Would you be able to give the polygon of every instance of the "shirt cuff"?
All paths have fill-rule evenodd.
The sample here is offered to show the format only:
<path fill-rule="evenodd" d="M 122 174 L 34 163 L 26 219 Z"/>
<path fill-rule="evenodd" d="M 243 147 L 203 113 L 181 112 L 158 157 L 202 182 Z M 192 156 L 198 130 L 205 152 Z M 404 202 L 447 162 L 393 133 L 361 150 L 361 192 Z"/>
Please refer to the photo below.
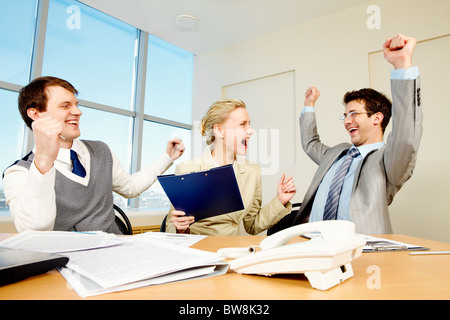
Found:
<path fill-rule="evenodd" d="M 174 162 L 174 160 L 165 152 L 158 158 L 157 162 L 162 165 L 162 166 L 166 168 L 163 170 L 165 170 L 171 166 Z"/>
<path fill-rule="evenodd" d="M 391 70 L 391 79 L 400 80 L 412 80 L 418 78 L 419 74 L 419 70 L 418 66 L 413 66 L 413 67 L 406 69 L 399 69 Z"/>
<path fill-rule="evenodd" d="M 302 115 L 307 112 L 315 112 L 315 107 L 307 106 L 305 106 L 301 113 L 301 115 Z"/>
<path fill-rule="evenodd" d="M 42 174 L 36 166 L 34 161 L 33 161 L 30 167 L 30 171 L 39 181 L 43 181 L 46 179 L 51 179 L 52 177 L 55 173 L 55 165 L 53 165 L 49 171 L 47 173 L 43 174 Z"/>

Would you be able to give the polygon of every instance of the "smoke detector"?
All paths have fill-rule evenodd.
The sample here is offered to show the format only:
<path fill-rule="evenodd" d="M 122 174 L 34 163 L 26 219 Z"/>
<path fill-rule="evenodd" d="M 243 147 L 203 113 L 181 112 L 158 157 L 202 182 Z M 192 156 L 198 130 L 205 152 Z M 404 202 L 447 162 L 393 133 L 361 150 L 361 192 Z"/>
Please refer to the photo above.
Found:
<path fill-rule="evenodd" d="M 175 18 L 175 25 L 180 28 L 186 30 L 191 29 L 196 26 L 197 20 L 196 18 L 190 15 L 180 15 Z"/>

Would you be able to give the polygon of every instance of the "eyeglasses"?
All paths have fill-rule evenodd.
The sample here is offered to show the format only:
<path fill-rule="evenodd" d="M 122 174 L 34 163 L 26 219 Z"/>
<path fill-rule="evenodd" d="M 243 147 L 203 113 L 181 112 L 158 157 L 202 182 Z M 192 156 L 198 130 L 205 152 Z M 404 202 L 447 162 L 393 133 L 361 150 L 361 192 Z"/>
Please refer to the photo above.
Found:
<path fill-rule="evenodd" d="M 373 114 L 373 112 L 359 112 L 353 111 L 355 112 L 350 112 L 350 113 L 346 115 L 347 114 L 342 115 L 339 119 L 342 123 L 344 122 L 346 118 L 347 118 L 352 121 L 355 117 L 356 115 L 361 114 Z"/>

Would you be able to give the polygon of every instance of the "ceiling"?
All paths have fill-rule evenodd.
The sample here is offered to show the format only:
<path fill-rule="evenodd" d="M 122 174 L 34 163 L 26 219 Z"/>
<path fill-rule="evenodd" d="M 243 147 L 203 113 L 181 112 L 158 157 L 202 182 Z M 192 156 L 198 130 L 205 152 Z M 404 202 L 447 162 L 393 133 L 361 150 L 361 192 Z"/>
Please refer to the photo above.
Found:
<path fill-rule="evenodd" d="M 364 0 L 228 0 L 79 0 L 84 3 L 162 39 L 198 55 L 209 53 L 266 34 L 357 5 L 369 1 Z M 175 24 L 175 18 L 182 14 L 193 15 L 197 20 L 197 24 L 193 29 L 185 30 L 178 28 Z"/>

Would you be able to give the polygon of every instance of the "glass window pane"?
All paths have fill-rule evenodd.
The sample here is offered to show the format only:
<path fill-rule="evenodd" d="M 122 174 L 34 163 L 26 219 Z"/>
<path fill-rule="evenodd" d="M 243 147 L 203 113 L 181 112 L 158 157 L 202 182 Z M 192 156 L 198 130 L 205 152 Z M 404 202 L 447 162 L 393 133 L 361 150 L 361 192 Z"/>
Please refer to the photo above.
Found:
<path fill-rule="evenodd" d="M 149 40 L 147 72 L 145 99 L 145 113 L 149 115 L 189 124 L 191 123 L 192 93 L 193 61 L 193 55 L 186 51 L 150 35 Z"/>
<path fill-rule="evenodd" d="M 181 138 L 186 148 L 185 153 L 163 174 L 174 174 L 177 163 L 184 161 L 189 160 L 191 156 L 191 148 L 190 144 L 191 138 L 191 131 L 184 129 L 147 121 L 144 121 L 141 166 L 143 168 L 154 162 L 166 149 L 167 142 L 172 138 L 177 137 Z M 163 190 L 158 181 L 156 181 L 149 189 L 140 196 L 139 206 L 148 208 L 154 211 L 167 211 L 170 207 L 170 202 Z"/>
<path fill-rule="evenodd" d="M 2 137 L 0 147 L 2 151 L 2 155 L 0 158 L 0 170 L 2 174 L 6 168 L 13 164 L 17 160 L 21 158 L 23 134 L 24 132 L 24 124 L 17 107 L 17 94 L 18 93 L 0 89 L 0 100 L 2 111 L 2 115 L 0 118 L 0 137 Z M 3 178 L 0 181 L 0 216 L 10 215 L 9 208 L 6 203 L 3 191 Z"/>
<path fill-rule="evenodd" d="M 119 160 L 124 170 L 129 171 L 130 166 L 131 144 L 131 132 L 132 118 L 130 117 L 80 106 L 80 110 L 83 112 L 80 122 L 80 128 L 81 134 L 80 139 L 91 140 L 99 140 L 106 143 Z"/>
<path fill-rule="evenodd" d="M 129 117 L 108 112 L 103 111 L 80 106 L 80 109 L 83 113 L 81 118 L 80 125 L 81 134 L 80 139 L 91 140 L 99 140 L 107 144 L 111 150 L 119 160 L 124 170 L 130 172 L 131 138 L 132 119 Z M 114 203 L 123 208 L 128 206 L 128 199 L 121 196 L 116 193 L 113 193 L 114 199 Z"/>
<path fill-rule="evenodd" d="M 28 83 L 30 72 L 30 67 L 35 26 L 36 4 L 36 0 L 18 0 L 14 1 L 0 1 L 0 80 L 17 84 L 24 85 Z"/>
<path fill-rule="evenodd" d="M 79 91 L 78 98 L 125 109 L 131 110 L 132 106 L 135 68 L 135 59 L 137 40 L 137 29 L 79 2 L 71 0 L 56 0 L 50 1 L 43 67 L 43 75 L 50 75 L 60 77 L 72 83 Z"/>

